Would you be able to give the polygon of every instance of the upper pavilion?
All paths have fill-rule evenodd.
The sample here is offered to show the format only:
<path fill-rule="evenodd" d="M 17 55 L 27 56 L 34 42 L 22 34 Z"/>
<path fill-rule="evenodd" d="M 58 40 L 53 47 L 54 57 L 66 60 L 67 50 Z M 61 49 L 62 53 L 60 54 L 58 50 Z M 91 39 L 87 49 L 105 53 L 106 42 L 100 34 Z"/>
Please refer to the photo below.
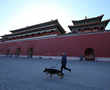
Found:
<path fill-rule="evenodd" d="M 76 33 L 89 32 L 100 32 L 105 31 L 105 29 L 110 20 L 110 19 L 102 21 L 102 19 L 104 15 L 102 15 L 95 17 L 91 18 L 87 18 L 87 16 L 85 19 L 81 20 L 74 20 L 72 21 L 73 25 L 69 26 L 68 26 L 72 33 Z"/>

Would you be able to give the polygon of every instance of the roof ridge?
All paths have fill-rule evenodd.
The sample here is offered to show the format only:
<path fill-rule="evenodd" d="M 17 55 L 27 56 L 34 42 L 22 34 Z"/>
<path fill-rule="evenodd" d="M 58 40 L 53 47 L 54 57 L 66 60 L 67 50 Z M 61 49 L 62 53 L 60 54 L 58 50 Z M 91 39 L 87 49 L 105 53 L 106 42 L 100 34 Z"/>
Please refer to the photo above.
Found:
<path fill-rule="evenodd" d="M 87 20 L 98 18 L 101 18 L 101 20 L 104 15 L 103 13 L 102 15 L 94 17 L 84 19 L 76 20 L 72 20 L 72 22 L 82 21 Z"/>
<path fill-rule="evenodd" d="M 22 29 L 26 29 L 36 26 L 49 23 L 54 22 L 58 22 L 58 19 L 54 19 L 56 20 L 52 20 L 45 22 L 44 22 L 37 24 L 32 25 L 24 27 L 17 29 L 9 31 L 11 32 L 18 31 Z"/>

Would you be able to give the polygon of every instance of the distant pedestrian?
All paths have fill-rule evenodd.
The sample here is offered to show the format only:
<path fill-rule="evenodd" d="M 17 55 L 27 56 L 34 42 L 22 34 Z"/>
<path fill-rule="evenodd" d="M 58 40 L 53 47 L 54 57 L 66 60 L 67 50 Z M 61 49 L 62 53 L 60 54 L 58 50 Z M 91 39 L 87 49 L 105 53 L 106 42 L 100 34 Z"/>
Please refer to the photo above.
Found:
<path fill-rule="evenodd" d="M 61 60 L 61 71 L 62 73 L 64 68 L 65 69 L 71 72 L 71 69 L 70 69 L 66 67 L 67 61 L 67 57 L 66 53 L 63 53 Z"/>
<path fill-rule="evenodd" d="M 83 55 L 80 55 L 80 61 L 83 61 Z"/>

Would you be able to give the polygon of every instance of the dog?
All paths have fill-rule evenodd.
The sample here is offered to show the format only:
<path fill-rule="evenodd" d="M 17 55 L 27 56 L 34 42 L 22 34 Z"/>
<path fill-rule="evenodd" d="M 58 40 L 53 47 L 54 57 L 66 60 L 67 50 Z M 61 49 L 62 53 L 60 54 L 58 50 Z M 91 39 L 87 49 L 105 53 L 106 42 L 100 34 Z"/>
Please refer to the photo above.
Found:
<path fill-rule="evenodd" d="M 50 79 L 51 78 L 54 76 L 52 75 L 57 75 L 61 80 L 64 76 L 64 72 L 63 74 L 60 70 L 54 69 L 45 68 L 43 72 L 44 72 L 50 75 Z"/>

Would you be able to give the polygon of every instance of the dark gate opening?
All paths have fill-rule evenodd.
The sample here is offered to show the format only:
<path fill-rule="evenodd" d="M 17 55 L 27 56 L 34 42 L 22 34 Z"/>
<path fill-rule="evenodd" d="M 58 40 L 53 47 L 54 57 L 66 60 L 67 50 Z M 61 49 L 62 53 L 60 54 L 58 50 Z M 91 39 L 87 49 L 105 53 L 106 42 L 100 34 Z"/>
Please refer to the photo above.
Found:
<path fill-rule="evenodd" d="M 27 56 L 30 58 L 32 58 L 33 54 L 33 48 L 29 48 L 27 52 Z"/>
<path fill-rule="evenodd" d="M 85 55 L 85 60 L 94 61 L 95 60 L 95 56 L 94 49 L 92 48 L 88 48 L 86 49 L 84 55 L 85 53 L 84 57 Z"/>
<path fill-rule="evenodd" d="M 8 50 L 10 49 L 6 50 L 6 56 L 9 56 L 10 54 L 10 50 Z"/>
<path fill-rule="evenodd" d="M 17 48 L 16 50 L 16 54 L 14 54 L 18 57 L 19 56 L 21 52 L 21 48 Z"/>

